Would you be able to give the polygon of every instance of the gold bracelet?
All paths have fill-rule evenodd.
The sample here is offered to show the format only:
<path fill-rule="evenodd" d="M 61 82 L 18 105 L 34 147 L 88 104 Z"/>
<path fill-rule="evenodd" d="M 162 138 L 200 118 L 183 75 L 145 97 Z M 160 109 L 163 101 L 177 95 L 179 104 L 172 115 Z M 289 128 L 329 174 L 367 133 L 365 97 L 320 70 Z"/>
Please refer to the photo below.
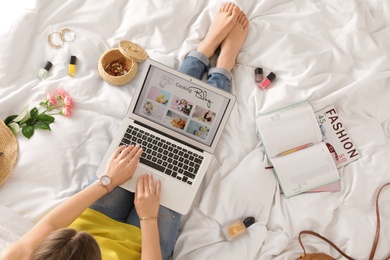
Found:
<path fill-rule="evenodd" d="M 140 221 L 149 220 L 157 220 L 158 218 L 158 216 L 154 216 L 156 217 L 143 217 L 139 218 Z"/>

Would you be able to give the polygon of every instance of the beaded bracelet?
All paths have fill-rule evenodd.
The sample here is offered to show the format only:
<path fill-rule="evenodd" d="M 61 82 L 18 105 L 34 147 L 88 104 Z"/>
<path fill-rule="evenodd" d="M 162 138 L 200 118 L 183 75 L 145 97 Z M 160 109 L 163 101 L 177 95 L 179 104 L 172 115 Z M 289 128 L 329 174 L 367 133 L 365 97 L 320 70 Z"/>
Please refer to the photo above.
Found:
<path fill-rule="evenodd" d="M 158 216 L 154 216 L 156 217 L 143 217 L 139 218 L 140 221 L 149 220 L 157 220 L 158 218 Z"/>

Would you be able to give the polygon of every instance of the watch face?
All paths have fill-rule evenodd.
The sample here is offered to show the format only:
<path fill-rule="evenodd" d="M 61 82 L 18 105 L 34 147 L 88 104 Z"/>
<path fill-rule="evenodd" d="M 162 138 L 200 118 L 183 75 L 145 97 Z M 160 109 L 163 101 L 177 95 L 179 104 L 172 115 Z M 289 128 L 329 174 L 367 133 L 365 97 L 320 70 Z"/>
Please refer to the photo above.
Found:
<path fill-rule="evenodd" d="M 102 185 L 106 186 L 110 184 L 111 182 L 111 178 L 109 176 L 105 175 L 103 175 L 102 177 L 101 175 L 100 181 Z"/>

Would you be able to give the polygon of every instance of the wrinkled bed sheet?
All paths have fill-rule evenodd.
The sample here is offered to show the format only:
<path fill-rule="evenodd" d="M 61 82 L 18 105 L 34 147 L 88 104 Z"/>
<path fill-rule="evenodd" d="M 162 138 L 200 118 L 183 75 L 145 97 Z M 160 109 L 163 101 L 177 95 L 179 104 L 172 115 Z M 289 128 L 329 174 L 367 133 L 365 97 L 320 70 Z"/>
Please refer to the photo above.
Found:
<path fill-rule="evenodd" d="M 390 128 L 390 1 L 332 0 L 298 1 L 279 0 L 275 1 L 234 1 L 247 15 L 250 22 L 249 33 L 233 71 L 233 92 L 237 97 L 237 101 L 193 208 L 183 219 L 173 259 L 296 259 L 302 251 L 297 241 L 299 230 L 310 229 L 325 235 L 347 253 L 358 259 L 367 259 L 372 245 L 376 225 L 374 201 L 379 187 L 390 180 L 389 164 L 390 146 L 389 136 Z M 122 87 L 113 87 L 98 76 L 97 61 L 102 53 L 116 46 L 120 40 L 128 39 L 142 46 L 151 58 L 176 68 L 188 52 L 194 49 L 205 35 L 214 15 L 223 1 L 89 1 L 9 1 L 0 3 L 0 118 L 19 113 L 25 105 L 35 106 L 46 98 L 46 93 L 60 87 L 69 93 L 76 104 L 71 118 L 57 116 L 51 131 L 37 131 L 30 140 L 18 135 L 19 156 L 12 175 L 0 189 L 1 214 L 11 212 L 20 216 L 20 223 L 36 222 L 48 211 L 82 188 L 95 173 L 130 102 L 137 79 Z M 342 191 L 305 194 L 289 198 L 283 197 L 272 173 L 264 169 L 266 162 L 263 148 L 255 130 L 254 121 L 256 114 L 282 107 L 308 99 L 316 110 L 331 105 L 335 106 L 350 136 L 362 155 L 360 159 L 340 169 Z M 385 191 L 380 201 L 382 221 L 381 237 L 376 256 L 378 260 L 390 253 L 390 191 Z M 224 239 L 221 228 L 230 222 L 247 216 L 254 216 L 257 222 L 249 228 L 247 233 L 229 242 Z M 69 27 L 77 34 L 76 40 L 58 49 L 51 48 L 46 41 L 47 34 Z M 278 76 L 268 91 L 259 90 L 254 81 L 255 67 L 263 67 L 265 75 L 272 71 Z M 304 237 L 309 252 L 319 250 L 338 256 L 329 246 L 315 238 Z M 36 74 L 48 59 L 54 64 L 46 81 L 36 80 Z M 70 55 L 76 55 L 78 59 L 76 76 L 72 79 L 66 75 Z M 22 231 L 11 238 L 2 238 L 1 246 L 13 241 Z"/>

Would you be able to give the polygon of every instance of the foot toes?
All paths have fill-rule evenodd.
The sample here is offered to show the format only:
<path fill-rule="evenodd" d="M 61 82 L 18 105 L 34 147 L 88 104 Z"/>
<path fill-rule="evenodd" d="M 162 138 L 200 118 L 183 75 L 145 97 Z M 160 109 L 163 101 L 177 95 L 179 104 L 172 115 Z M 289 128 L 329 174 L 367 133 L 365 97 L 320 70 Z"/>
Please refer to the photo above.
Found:
<path fill-rule="evenodd" d="M 242 13 L 241 9 L 238 7 L 234 5 L 234 7 L 232 9 L 232 14 L 236 14 L 237 16 L 241 13 Z"/>
<path fill-rule="evenodd" d="M 248 24 L 247 15 L 246 17 L 245 13 L 242 12 L 239 16 L 238 19 L 238 23 L 242 25 L 244 27 Z"/>
<path fill-rule="evenodd" d="M 227 12 L 230 16 L 237 8 L 239 11 L 239 8 L 233 3 L 229 3 L 222 5 L 220 8 L 220 12 Z"/>
<path fill-rule="evenodd" d="M 227 3 L 223 5 L 222 5 L 220 9 L 220 12 L 227 12 L 229 9 L 229 5 L 230 7 L 231 3 Z"/>

